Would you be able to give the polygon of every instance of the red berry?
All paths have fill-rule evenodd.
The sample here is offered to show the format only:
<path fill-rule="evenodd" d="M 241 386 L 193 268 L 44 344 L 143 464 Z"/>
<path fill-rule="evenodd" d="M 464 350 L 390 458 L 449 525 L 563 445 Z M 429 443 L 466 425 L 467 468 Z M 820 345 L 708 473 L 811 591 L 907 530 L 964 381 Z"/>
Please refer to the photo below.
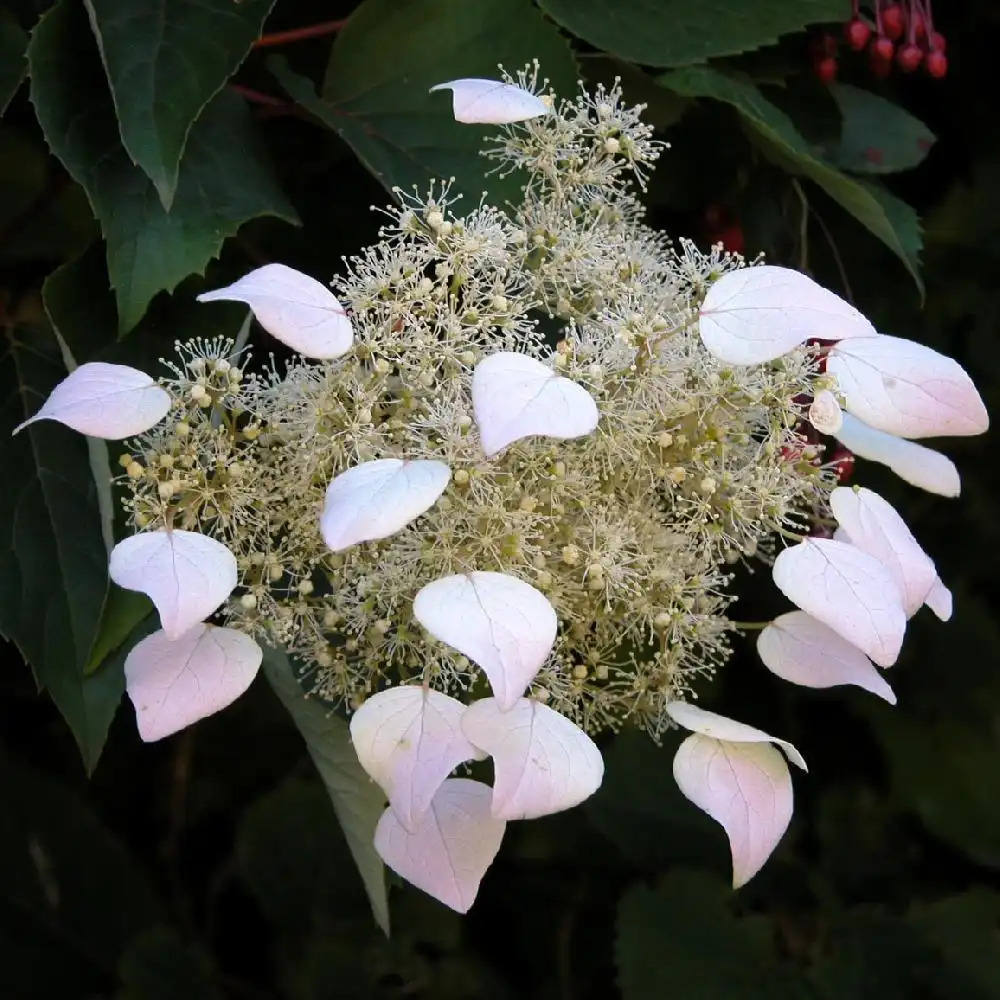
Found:
<path fill-rule="evenodd" d="M 905 14 L 902 6 L 897 3 L 893 3 L 884 8 L 882 12 L 882 29 L 887 36 L 891 39 L 899 39 L 902 35 L 905 29 Z"/>
<path fill-rule="evenodd" d="M 871 30 L 867 23 L 859 18 L 854 18 L 847 25 L 845 29 L 845 35 L 852 50 L 858 52 L 863 50 L 866 46 L 871 36 Z"/>
<path fill-rule="evenodd" d="M 835 81 L 837 74 L 837 61 L 835 57 L 831 56 L 827 56 L 815 62 L 814 71 L 819 80 L 825 84 L 830 84 Z"/>
<path fill-rule="evenodd" d="M 837 446 L 830 457 L 829 464 L 834 467 L 840 483 L 846 482 L 851 476 L 854 470 L 855 458 L 854 454 L 843 446 Z"/>
<path fill-rule="evenodd" d="M 900 48 L 897 55 L 897 62 L 903 72 L 908 73 L 913 72 L 920 64 L 923 58 L 923 52 L 916 44 L 908 43 Z"/>
<path fill-rule="evenodd" d="M 878 36 L 872 43 L 871 47 L 873 56 L 883 61 L 888 62 L 892 60 L 895 50 L 895 45 L 890 39 L 884 36 Z"/>
<path fill-rule="evenodd" d="M 928 53 L 926 57 L 925 66 L 928 74 L 932 77 L 938 79 L 942 78 L 947 74 L 948 64 L 947 58 L 944 53 L 938 50 L 935 50 Z"/>
<path fill-rule="evenodd" d="M 934 51 L 945 52 L 947 48 L 947 41 L 944 35 L 936 31 L 930 33 L 928 41 L 930 50 Z"/>
<path fill-rule="evenodd" d="M 910 26 L 913 38 L 920 39 L 925 38 L 926 32 L 926 21 L 922 12 L 916 11 L 911 15 Z"/>

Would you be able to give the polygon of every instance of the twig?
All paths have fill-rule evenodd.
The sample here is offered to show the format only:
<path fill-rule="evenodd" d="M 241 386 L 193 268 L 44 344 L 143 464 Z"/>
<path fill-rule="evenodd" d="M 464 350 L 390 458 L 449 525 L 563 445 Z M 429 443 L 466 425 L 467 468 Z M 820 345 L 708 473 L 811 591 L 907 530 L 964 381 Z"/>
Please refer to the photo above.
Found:
<path fill-rule="evenodd" d="M 255 42 L 253 48 L 259 48 L 270 47 L 335 33 L 343 28 L 347 22 L 347 19 L 340 19 L 295 29 L 264 35 Z"/>

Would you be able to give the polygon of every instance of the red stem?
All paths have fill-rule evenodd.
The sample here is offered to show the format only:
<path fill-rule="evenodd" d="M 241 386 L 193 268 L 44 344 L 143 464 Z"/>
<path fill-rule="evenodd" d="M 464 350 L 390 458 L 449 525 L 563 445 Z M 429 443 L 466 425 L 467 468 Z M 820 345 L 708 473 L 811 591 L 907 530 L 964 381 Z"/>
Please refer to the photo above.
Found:
<path fill-rule="evenodd" d="M 230 84 L 230 89 L 252 103 L 267 107 L 275 107 L 286 108 L 290 106 L 287 102 L 277 98 L 238 84 Z"/>
<path fill-rule="evenodd" d="M 280 45 L 310 38 L 323 36 L 335 33 L 343 28 L 347 22 L 347 18 L 333 21 L 325 22 L 296 29 L 264 35 L 254 43 L 254 48 L 260 48 Z"/>

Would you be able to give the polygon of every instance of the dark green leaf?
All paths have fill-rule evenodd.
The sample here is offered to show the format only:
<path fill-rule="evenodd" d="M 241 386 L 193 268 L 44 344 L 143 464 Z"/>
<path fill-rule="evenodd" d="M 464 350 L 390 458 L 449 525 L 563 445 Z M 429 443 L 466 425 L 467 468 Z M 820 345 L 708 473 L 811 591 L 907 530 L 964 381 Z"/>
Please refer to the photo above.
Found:
<path fill-rule="evenodd" d="M 213 965 L 209 957 L 196 945 L 183 941 L 177 931 L 169 927 L 158 926 L 145 931 L 136 937 L 121 958 L 119 972 L 124 987 L 118 1000 L 219 1000 L 221 994 L 215 986 Z"/>
<path fill-rule="evenodd" d="M 141 3 L 121 3 L 116 0 L 85 0 L 112 92 L 122 140 L 131 159 L 153 182 L 164 208 L 169 210 L 176 190 L 179 166 L 191 125 L 246 56 L 275 0 L 145 0 Z"/>
<path fill-rule="evenodd" d="M 347 919 L 356 914 L 363 914 L 366 927 L 371 928 L 362 886 L 353 873 L 351 861 L 330 807 L 330 797 L 319 781 L 294 778 L 259 799 L 244 814 L 237 834 L 237 856 L 240 875 L 280 934 L 293 940 L 329 926 L 338 917 Z"/>
<path fill-rule="evenodd" d="M 694 1000 L 765 1000 L 775 995 L 769 986 L 773 957 L 768 923 L 761 917 L 737 918 L 732 912 L 733 892 L 721 881 L 701 873 L 678 869 L 663 878 L 655 890 L 641 885 L 626 892 L 618 909 L 616 952 L 618 979 L 624 1000 L 661 1000 L 670 996 Z"/>
<path fill-rule="evenodd" d="M 881 240 L 905 265 L 923 295 L 923 286 L 919 264 L 921 245 L 919 222 L 913 209 L 883 189 L 848 176 L 815 154 L 787 116 L 767 100 L 752 83 L 706 68 L 699 67 L 671 72 L 658 78 L 663 85 L 685 96 L 710 98 L 729 104 L 738 111 L 751 137 L 768 159 L 794 174 L 806 177 L 815 183 Z"/>
<path fill-rule="evenodd" d="M 49 144 L 74 178 L 85 188 L 105 235 L 109 275 L 117 297 L 119 332 L 132 330 L 157 292 L 172 289 L 187 275 L 200 272 L 244 221 L 260 215 L 273 215 L 295 222 L 295 215 L 259 157 L 250 117 L 240 98 L 224 90 L 206 107 L 190 133 L 171 211 L 165 212 L 152 183 L 131 161 L 120 143 L 114 109 L 97 52 L 81 10 L 63 0 L 42 18 L 32 35 L 28 53 L 32 84 L 32 100 Z"/>
<path fill-rule="evenodd" d="M 289 93 L 351 145 L 364 164 L 387 188 L 426 189 L 430 180 L 455 177 L 458 188 L 477 201 L 481 192 L 488 189 L 494 202 L 517 199 L 520 179 L 485 177 L 493 165 L 479 155 L 485 136 L 498 132 L 496 126 L 459 125 L 453 118 L 450 93 L 427 93 L 431 85 L 462 77 L 498 77 L 497 63 L 514 73 L 535 58 L 560 95 L 573 96 L 577 71 L 567 42 L 528 0 L 479 0 L 474 4 L 437 0 L 367 0 L 355 12 L 334 43 L 320 100 L 309 82 L 289 72 L 279 59 L 269 64 Z"/>
<path fill-rule="evenodd" d="M 79 798 L 44 773 L 9 763 L 0 755 L 0 786 L 4 791 L 4 808 L 0 813 L 0 979 L 0 995 L 12 998 L 98 996 L 84 988 L 85 981 L 69 984 L 66 992 L 38 990 L 38 982 L 58 978 L 63 963 L 78 974 L 102 975 L 113 981 L 117 958 L 131 937 L 157 919 L 157 904 L 141 870 L 119 842 Z"/>
<path fill-rule="evenodd" d="M 661 67 L 681 66 L 755 49 L 776 41 L 779 36 L 818 22 L 842 20 L 846 16 L 842 0 L 654 0 L 539 0 L 541 7 L 566 29 L 598 48 L 635 63 Z"/>
<path fill-rule="evenodd" d="M 949 1000 L 958 1000 L 967 996 L 976 1000 L 989 1000 L 1000 996 L 1000 895 L 985 888 L 976 888 L 958 895 L 918 906 L 910 914 L 910 921 L 922 930 L 926 940 L 936 946 L 948 964 L 947 975 L 942 977 Z"/>
<path fill-rule="evenodd" d="M 102 612 L 107 585 L 107 550 L 102 532 L 101 516 L 86 438 L 54 422 L 44 421 L 28 426 L 15 437 L 0 439 L 0 459 L 9 486 L 0 492 L 0 523 L 6 543 L 0 551 L 0 629 L 16 644 L 33 669 L 38 683 L 48 689 L 73 731 L 88 770 L 95 766 L 123 689 L 120 667 L 84 676 Z M 8 327 L 2 363 L 3 395 L 6 410 L 5 425 L 11 427 L 33 414 L 66 371 L 53 335 L 42 327 Z"/>
<path fill-rule="evenodd" d="M 896 104 L 868 91 L 845 84 L 835 83 L 828 89 L 842 112 L 842 127 L 839 145 L 830 157 L 835 164 L 845 170 L 877 174 L 898 172 L 913 168 L 923 161 L 935 141 L 935 136 L 923 123 Z"/>
<path fill-rule="evenodd" d="M 27 35 L 5 8 L 0 7 L 0 116 L 2 116 L 7 106 L 23 80 L 27 69 L 27 64 L 24 58 L 28 40 Z"/>
<path fill-rule="evenodd" d="M 365 886 L 376 921 L 387 935 L 389 931 L 389 913 L 383 864 L 373 846 L 374 831 L 385 805 L 385 797 L 360 766 L 353 748 L 347 724 L 329 711 L 318 701 L 307 698 L 294 674 L 291 662 L 283 652 L 265 647 L 263 668 L 269 682 L 292 717 L 325 784 L 354 860 Z"/>
<path fill-rule="evenodd" d="M 670 864 L 705 864 L 719 872 L 727 871 L 730 863 L 726 840 L 720 828 L 681 794 L 672 775 L 672 760 L 681 739 L 677 734 L 668 734 L 662 746 L 657 746 L 646 734 L 628 728 L 616 736 L 609 750 L 605 751 L 605 779 L 600 789 L 584 806 L 590 821 L 621 850 L 622 854 L 637 865 L 656 868 Z"/>

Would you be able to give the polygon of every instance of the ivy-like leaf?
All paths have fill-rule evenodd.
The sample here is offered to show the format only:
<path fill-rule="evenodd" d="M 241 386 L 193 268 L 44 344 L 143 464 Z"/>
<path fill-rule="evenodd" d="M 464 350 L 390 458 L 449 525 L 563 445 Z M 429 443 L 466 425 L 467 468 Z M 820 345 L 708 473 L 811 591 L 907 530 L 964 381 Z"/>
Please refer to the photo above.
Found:
<path fill-rule="evenodd" d="M 0 8 L 0 117 L 23 81 L 27 68 L 27 64 L 24 58 L 28 39 L 26 34 L 5 8 Z"/>
<path fill-rule="evenodd" d="M 107 588 L 107 551 L 103 535 L 101 513 L 86 440 L 68 429 L 47 421 L 31 425 L 16 437 L 0 438 L 0 460 L 8 486 L 0 492 L 0 530 L 5 541 L 0 548 L 0 630 L 17 645 L 40 685 L 48 690 L 73 731 L 88 771 L 95 766 L 124 687 L 120 662 L 87 676 L 85 672 L 100 621 Z M 11 427 L 30 415 L 66 373 L 54 337 L 46 328 L 8 327 L 0 369 L 6 411 L 4 425 Z"/>
<path fill-rule="evenodd" d="M 540 0 L 540 6 L 562 26 L 599 49 L 635 63 L 660 67 L 680 66 L 703 62 L 710 58 L 753 50 L 777 41 L 780 35 L 800 30 L 812 23 L 843 20 L 843 3 L 838 0 L 739 0 L 701 0 L 697 4 L 685 0 Z"/>
<path fill-rule="evenodd" d="M 840 142 L 830 158 L 842 169 L 861 173 L 886 174 L 912 169 L 924 160 L 936 139 L 926 125 L 898 105 L 874 93 L 844 83 L 833 83 L 829 89 L 841 112 L 842 120 Z"/>
<path fill-rule="evenodd" d="M 385 795 L 363 770 L 352 745 L 348 725 L 316 700 L 308 700 L 294 674 L 292 664 L 282 651 L 265 647 L 262 667 L 265 675 L 305 740 L 308 751 L 326 787 L 367 893 L 376 921 L 385 933 L 389 934 L 389 913 L 383 863 L 374 848 L 374 834 L 385 804 Z"/>
<path fill-rule="evenodd" d="M 84 187 L 105 236 L 110 279 L 116 293 L 120 334 L 133 329 L 157 291 L 173 289 L 187 274 L 200 273 L 242 223 L 259 215 L 273 215 L 296 223 L 297 218 L 260 158 L 248 113 L 242 101 L 232 93 L 222 92 L 206 107 L 190 133 L 171 211 L 165 212 L 152 182 L 133 164 L 121 144 L 114 109 L 99 57 L 82 10 L 63 0 L 38 21 L 28 48 L 32 100 L 48 143 L 73 177 Z"/>
<path fill-rule="evenodd" d="M 522 179 L 513 174 L 510 178 L 485 177 L 491 165 L 479 155 L 485 136 L 497 133 L 497 126 L 462 125 L 454 120 L 451 103 L 445 95 L 427 93 L 432 85 L 463 77 L 497 78 L 497 63 L 514 73 L 537 57 L 543 73 L 562 97 L 575 94 L 577 71 L 567 42 L 528 0 L 477 0 L 475 4 L 436 0 L 365 0 L 335 39 L 320 99 L 309 81 L 290 72 L 282 60 L 274 59 L 268 64 L 290 95 L 340 135 L 385 188 L 425 189 L 431 179 L 455 177 L 457 186 L 476 201 L 483 190 L 489 190 L 493 203 L 517 199 Z"/>
<path fill-rule="evenodd" d="M 170 211 L 177 186 L 179 165 L 192 124 L 247 54 L 276 0 L 145 0 L 141 3 L 122 4 L 114 0 L 84 0 L 111 89 L 123 144 L 133 162 L 152 180 L 164 209 Z"/>
<path fill-rule="evenodd" d="M 805 176 L 816 184 L 883 242 L 904 263 L 923 296 L 924 288 L 920 271 L 919 256 L 922 246 L 918 217 L 911 207 L 876 185 L 850 177 L 825 160 L 816 155 L 785 113 L 767 100 L 753 84 L 746 80 L 727 75 L 708 67 L 694 67 L 661 75 L 659 82 L 682 96 L 711 98 L 729 104 L 738 111 L 750 137 L 768 159 L 795 175 Z"/>

